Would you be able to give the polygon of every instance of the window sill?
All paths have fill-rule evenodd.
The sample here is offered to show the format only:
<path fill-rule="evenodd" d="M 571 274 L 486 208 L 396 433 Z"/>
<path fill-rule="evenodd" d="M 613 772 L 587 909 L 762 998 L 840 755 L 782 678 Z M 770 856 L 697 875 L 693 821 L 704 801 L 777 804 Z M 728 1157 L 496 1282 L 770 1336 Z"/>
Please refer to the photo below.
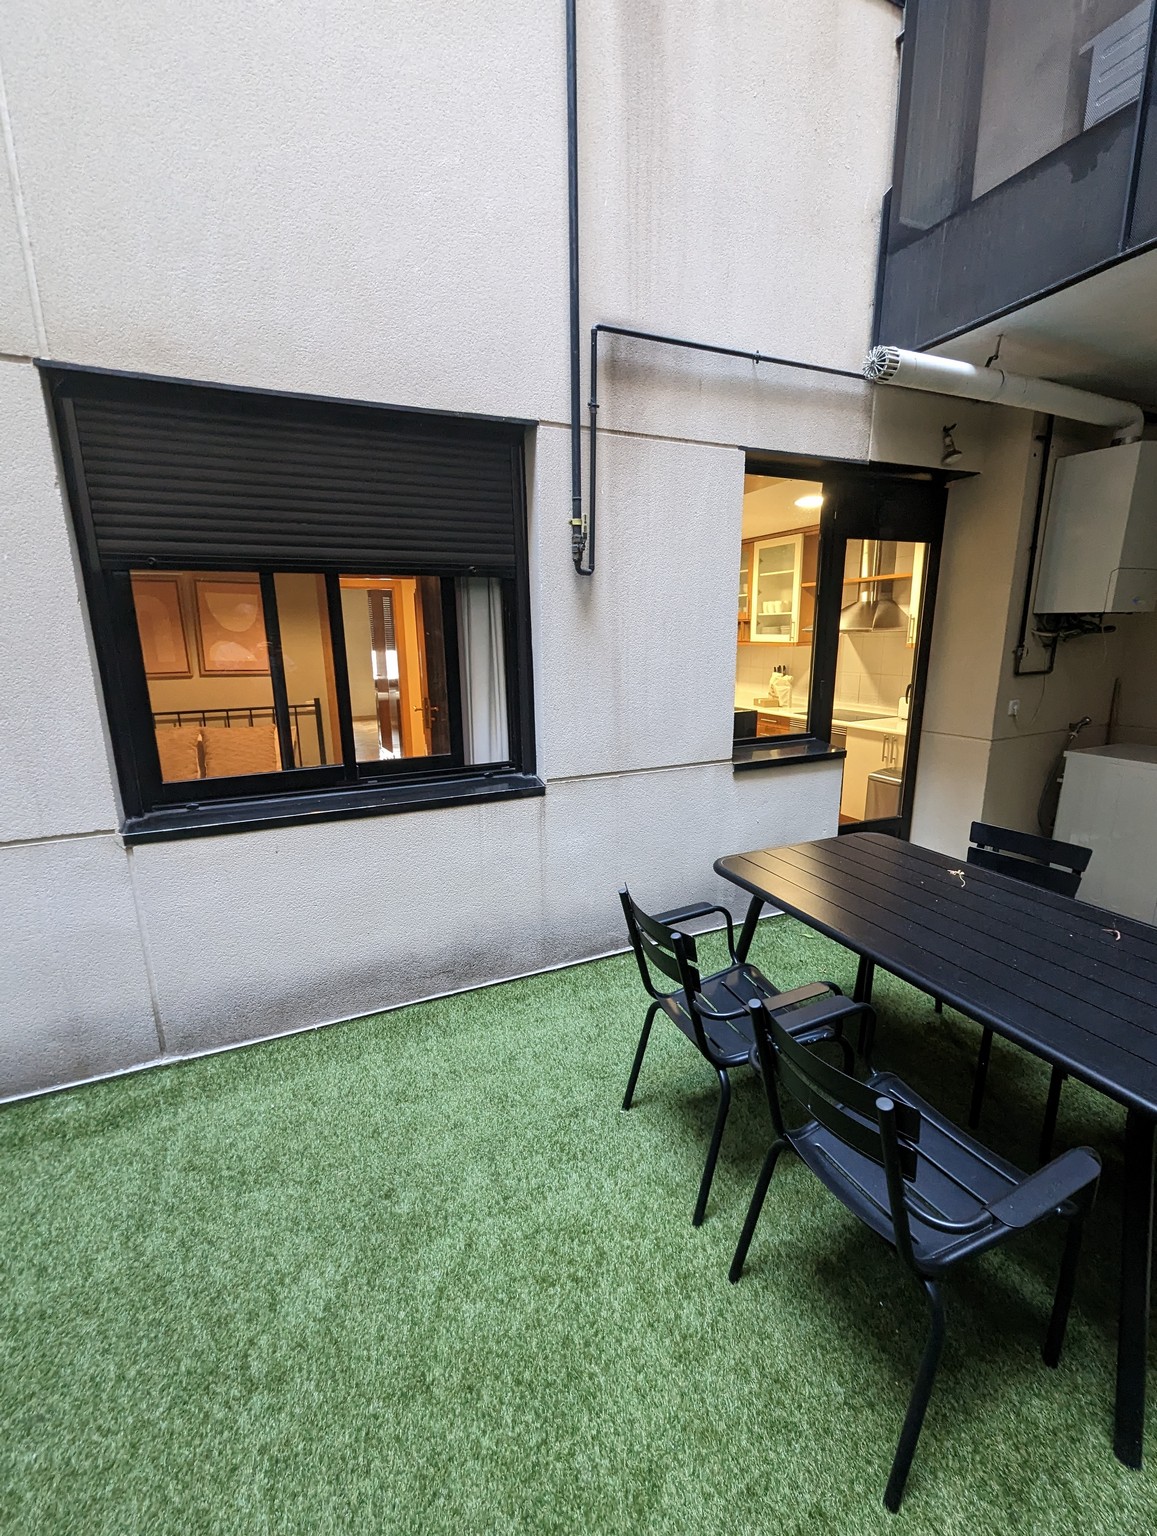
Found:
<path fill-rule="evenodd" d="M 467 777 L 335 791 L 331 790 L 256 799 L 223 801 L 155 810 L 126 820 L 121 830 L 125 843 L 132 845 L 194 837 L 222 835 L 268 828 L 399 813 L 544 795 L 545 783 L 533 775 L 506 770 Z"/>
<path fill-rule="evenodd" d="M 733 772 L 755 771 L 815 762 L 843 759 L 847 756 L 845 749 L 814 738 L 799 739 L 786 743 L 774 744 L 774 739 L 752 743 L 736 745 L 733 754 Z"/>

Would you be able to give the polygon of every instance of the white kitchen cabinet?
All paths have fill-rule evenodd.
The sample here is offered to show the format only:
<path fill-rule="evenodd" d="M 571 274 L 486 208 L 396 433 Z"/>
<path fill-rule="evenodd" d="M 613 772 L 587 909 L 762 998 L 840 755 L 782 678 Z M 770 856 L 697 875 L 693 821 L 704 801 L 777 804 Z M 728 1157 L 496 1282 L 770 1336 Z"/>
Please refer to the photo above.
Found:
<path fill-rule="evenodd" d="M 800 603 L 804 534 L 797 533 L 757 540 L 752 545 L 749 598 L 750 638 L 752 642 L 796 644 L 799 637 Z"/>
<path fill-rule="evenodd" d="M 846 750 L 840 808 L 841 818 L 859 821 L 865 818 L 869 775 L 882 769 L 903 771 L 906 738 L 904 722 L 897 719 L 887 719 L 858 725 L 849 724 L 846 728 Z"/>

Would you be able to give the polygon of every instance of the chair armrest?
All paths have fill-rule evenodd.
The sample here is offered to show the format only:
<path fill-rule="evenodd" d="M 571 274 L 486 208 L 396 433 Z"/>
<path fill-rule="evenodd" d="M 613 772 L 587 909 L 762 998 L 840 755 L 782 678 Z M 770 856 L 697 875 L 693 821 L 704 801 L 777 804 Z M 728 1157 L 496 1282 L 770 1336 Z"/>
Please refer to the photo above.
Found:
<path fill-rule="evenodd" d="M 765 1000 L 768 1010 L 778 1015 L 787 1009 L 796 1007 L 800 1004 L 839 994 L 839 989 L 826 982 L 817 982 L 786 991 L 773 993 Z"/>
<path fill-rule="evenodd" d="M 801 1032 L 822 1029 L 864 1013 L 871 1013 L 870 1006 L 842 995 L 829 994 L 794 1006 L 783 1002 L 792 994 L 782 994 L 770 1003 L 765 1002 L 768 1012 L 774 1017 L 794 1036 L 799 1036 Z"/>
<path fill-rule="evenodd" d="M 769 1012 L 778 1017 L 785 1015 L 795 1028 L 802 1005 L 826 999 L 833 996 L 833 989 L 826 983 L 815 983 L 784 992 L 775 992 L 769 995 L 757 987 L 753 987 L 754 995 L 762 1001 Z M 749 1017 L 746 1005 L 730 1010 L 722 1010 L 712 1005 L 701 992 L 696 997 L 696 1007 L 703 1017 L 721 1020 L 729 1020 Z M 864 1005 L 854 1004 L 857 1009 Z"/>
<path fill-rule="evenodd" d="M 671 926 L 683 921 L 701 916 L 718 909 L 710 904 L 704 903 L 693 903 L 689 905 L 653 914 L 655 920 Z"/>
<path fill-rule="evenodd" d="M 720 905 L 708 903 L 695 903 L 690 905 L 655 914 L 656 920 L 672 928 L 682 922 L 716 913 L 723 917 L 725 922 L 729 950 L 734 962 L 736 958 L 733 919 L 729 911 Z"/>
<path fill-rule="evenodd" d="M 1075 1198 L 1091 1187 L 1094 1191 L 1101 1172 L 1100 1157 L 1089 1148 L 1073 1148 L 1035 1172 L 1007 1194 L 996 1200 L 989 1208 L 992 1215 L 1006 1227 L 1017 1229 L 1028 1227 L 1068 1201 Z"/>

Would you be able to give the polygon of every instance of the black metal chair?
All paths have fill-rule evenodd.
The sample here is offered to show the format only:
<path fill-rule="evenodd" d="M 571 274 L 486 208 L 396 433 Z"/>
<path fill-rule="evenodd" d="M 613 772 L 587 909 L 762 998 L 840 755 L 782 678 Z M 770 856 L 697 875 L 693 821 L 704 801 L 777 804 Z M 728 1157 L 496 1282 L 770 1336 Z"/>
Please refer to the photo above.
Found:
<path fill-rule="evenodd" d="M 1074 897 L 1091 857 L 1090 848 L 973 821 L 970 831 L 970 846 L 966 853 L 968 863 L 1000 873 L 1042 889 Z M 979 1125 L 993 1042 L 993 1030 L 984 1027 L 974 1077 L 968 1125 L 975 1130 Z M 1051 1154 L 1065 1072 L 1056 1066 L 1052 1072 L 1047 1098 L 1039 1152 L 1039 1162 L 1047 1162 Z"/>
<path fill-rule="evenodd" d="M 959 1130 L 892 1073 L 869 1073 L 863 1082 L 824 1061 L 757 998 L 748 1006 L 757 1043 L 752 1058 L 765 1084 L 775 1137 L 760 1173 L 730 1271 L 730 1281 L 739 1281 L 777 1159 L 789 1146 L 847 1209 L 894 1248 L 923 1291 L 931 1312 L 931 1328 L 883 1496 L 888 1510 L 898 1510 L 934 1383 L 944 1341 L 945 1315 L 938 1281 L 959 1262 L 982 1253 L 1053 1214 L 1067 1219 L 1069 1225 L 1053 1308 L 1043 1348 L 1044 1363 L 1055 1367 L 1060 1357 L 1075 1280 L 1083 1222 L 1095 1196 L 1101 1161 L 1091 1149 L 1074 1149 L 1028 1176 Z M 788 1128 L 780 1098 L 780 1089 L 809 1114 L 806 1123 Z"/>
<path fill-rule="evenodd" d="M 745 1001 L 753 995 L 765 997 L 782 1010 L 821 998 L 842 997 L 839 987 L 828 980 L 783 992 L 737 953 L 732 917 L 722 906 L 700 903 L 654 915 L 642 911 L 624 885 L 619 892 L 630 939 L 644 987 L 651 998 L 621 1107 L 629 1111 L 654 1020 L 661 1011 L 684 1033 L 718 1075 L 720 1100 L 693 1216 L 695 1227 L 703 1221 L 731 1099 L 729 1070 L 748 1065 L 754 1041 Z M 714 914 L 723 917 L 731 965 L 706 977 L 700 974 L 694 937 L 676 926 Z M 836 1040 L 850 1065 L 852 1048 L 843 1040 L 838 1017 L 833 1025 L 818 1020 L 800 1023 L 805 1037 L 813 1041 Z M 674 991 L 656 983 L 651 969 L 677 984 Z"/>

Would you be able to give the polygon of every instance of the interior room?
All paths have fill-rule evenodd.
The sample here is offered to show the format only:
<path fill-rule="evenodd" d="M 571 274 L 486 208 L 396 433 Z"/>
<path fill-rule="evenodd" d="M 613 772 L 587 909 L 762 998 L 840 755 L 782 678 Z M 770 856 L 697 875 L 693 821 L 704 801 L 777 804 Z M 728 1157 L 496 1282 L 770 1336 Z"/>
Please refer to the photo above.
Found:
<path fill-rule="evenodd" d="M 844 557 L 831 743 L 846 750 L 839 819 L 842 825 L 893 815 L 899 803 L 916 648 L 924 547 L 913 542 L 849 539 Z M 820 482 L 748 473 L 745 478 L 740 561 L 735 706 L 735 740 L 796 735 L 807 731 L 815 629 L 820 521 L 825 490 Z"/>
<path fill-rule="evenodd" d="M 365 764 L 448 752 L 445 663 L 439 583 L 433 578 L 342 575 L 340 579 L 340 622 L 345 644 L 338 682 L 324 575 L 278 572 L 265 585 L 257 572 L 164 571 L 132 571 L 132 592 L 161 769 L 164 782 L 250 775 L 335 764 L 342 759 L 337 689 L 349 689 L 356 760 Z M 275 646 L 284 685 L 286 713 L 280 728 L 270 659 Z"/>

